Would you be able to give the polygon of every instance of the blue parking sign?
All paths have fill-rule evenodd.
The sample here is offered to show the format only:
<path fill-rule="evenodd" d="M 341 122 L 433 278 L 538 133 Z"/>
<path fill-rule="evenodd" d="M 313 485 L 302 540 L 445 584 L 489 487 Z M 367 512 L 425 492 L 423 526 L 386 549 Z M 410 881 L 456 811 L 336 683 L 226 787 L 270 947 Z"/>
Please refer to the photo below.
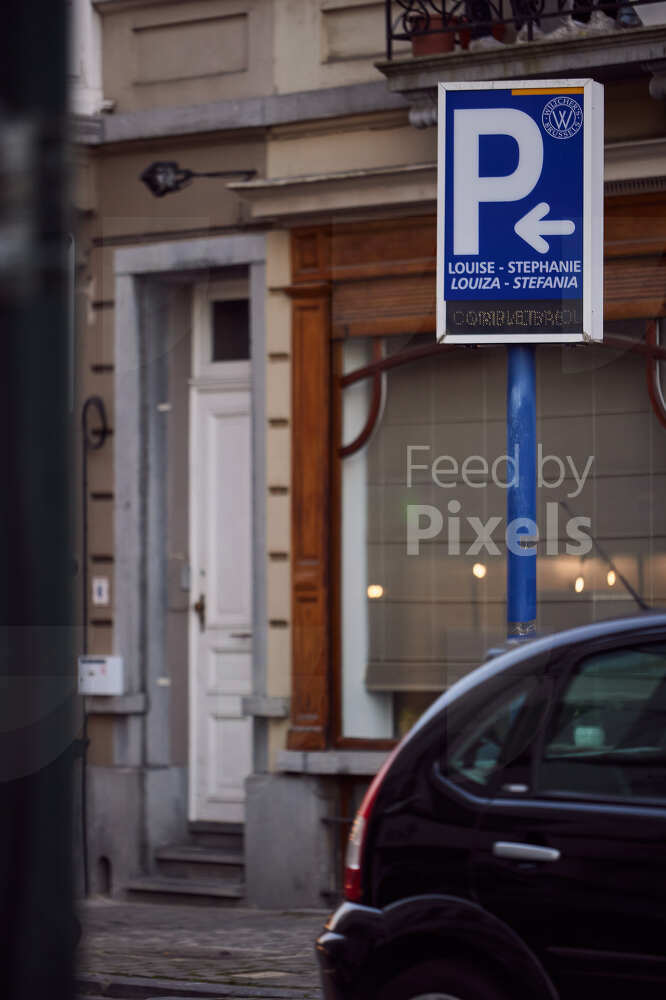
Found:
<path fill-rule="evenodd" d="M 602 334 L 603 226 L 603 87 L 590 80 L 439 84 L 438 241 L 438 272 L 437 279 L 438 337 L 448 342 L 477 343 L 601 340 Z"/>

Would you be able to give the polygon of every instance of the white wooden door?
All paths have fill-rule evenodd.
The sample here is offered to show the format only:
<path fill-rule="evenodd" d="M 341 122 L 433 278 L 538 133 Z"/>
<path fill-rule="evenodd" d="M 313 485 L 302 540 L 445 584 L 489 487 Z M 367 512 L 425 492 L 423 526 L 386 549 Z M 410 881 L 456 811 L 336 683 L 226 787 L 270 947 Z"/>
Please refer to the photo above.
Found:
<path fill-rule="evenodd" d="M 193 373 L 190 390 L 190 552 L 191 570 L 190 655 L 190 820 L 242 823 L 244 819 L 244 780 L 252 769 L 252 719 L 242 715 L 242 698 L 252 691 L 252 526 L 251 397 L 249 360 L 214 361 L 212 302 L 239 294 L 235 284 L 208 286 L 196 290 L 193 329 Z"/>

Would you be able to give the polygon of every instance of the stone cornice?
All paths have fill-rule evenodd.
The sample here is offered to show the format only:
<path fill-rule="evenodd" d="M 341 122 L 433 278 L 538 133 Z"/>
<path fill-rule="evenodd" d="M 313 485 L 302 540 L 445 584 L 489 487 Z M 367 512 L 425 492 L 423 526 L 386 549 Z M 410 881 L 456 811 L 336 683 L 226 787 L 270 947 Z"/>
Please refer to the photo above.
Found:
<path fill-rule="evenodd" d="M 604 176 L 606 187 L 623 182 L 659 178 L 663 179 L 666 175 L 666 136 L 651 139 L 607 144 L 605 148 L 605 157 Z"/>
<path fill-rule="evenodd" d="M 91 146 L 98 145 L 101 141 L 103 133 L 103 117 L 100 115 L 82 115 L 72 114 L 70 117 L 70 126 L 72 141 L 79 145 Z"/>
<path fill-rule="evenodd" d="M 274 220 L 303 217 L 373 208 L 396 208 L 404 204 L 432 204 L 436 199 L 436 163 L 409 165 L 357 170 L 231 183 L 227 186 L 249 204 L 253 219 Z"/>
<path fill-rule="evenodd" d="M 436 202 L 436 163 L 423 163 L 397 166 L 255 180 L 230 183 L 228 187 L 249 204 L 252 221 L 294 221 L 312 217 L 381 209 L 393 212 L 400 209 L 422 207 L 433 210 Z M 666 138 L 660 137 L 654 139 L 608 144 L 605 150 L 605 193 L 610 196 L 665 190 L 666 182 Z"/>
<path fill-rule="evenodd" d="M 310 91 L 215 102 L 199 105 L 157 108 L 143 111 L 99 115 L 90 120 L 97 122 L 97 131 L 82 132 L 80 141 L 97 145 L 225 131 L 230 132 L 268 129 L 274 126 L 395 110 L 405 110 L 408 105 L 400 95 L 390 93 L 384 81 Z"/>

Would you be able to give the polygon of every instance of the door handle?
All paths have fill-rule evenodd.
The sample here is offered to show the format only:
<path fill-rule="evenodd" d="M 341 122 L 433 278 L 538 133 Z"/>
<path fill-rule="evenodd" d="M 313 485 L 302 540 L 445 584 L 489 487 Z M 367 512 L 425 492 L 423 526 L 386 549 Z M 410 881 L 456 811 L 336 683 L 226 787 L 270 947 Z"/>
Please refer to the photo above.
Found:
<path fill-rule="evenodd" d="M 206 604 L 205 595 L 203 592 L 197 601 L 193 604 L 192 608 L 196 613 L 199 619 L 200 630 L 204 632 L 206 620 Z"/>
<path fill-rule="evenodd" d="M 230 635 L 231 638 L 238 639 L 248 639 L 252 638 L 252 632 L 232 632 Z"/>
<path fill-rule="evenodd" d="M 543 861 L 552 862 L 560 859 L 560 851 L 556 849 L 532 844 L 497 841 L 493 845 L 492 852 L 494 856 L 508 859 L 526 861 Z"/>

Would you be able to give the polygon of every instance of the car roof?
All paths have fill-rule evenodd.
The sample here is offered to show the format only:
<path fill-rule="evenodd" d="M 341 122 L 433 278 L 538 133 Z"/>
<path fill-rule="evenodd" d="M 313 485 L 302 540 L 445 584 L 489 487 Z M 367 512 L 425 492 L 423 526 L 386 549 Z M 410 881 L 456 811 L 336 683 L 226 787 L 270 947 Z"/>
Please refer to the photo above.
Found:
<path fill-rule="evenodd" d="M 521 662 L 571 646 L 588 643 L 615 635 L 630 634 L 662 628 L 666 629 L 666 611 L 646 611 L 639 615 L 605 620 L 526 640 L 508 642 L 496 656 L 493 650 L 492 658 L 466 675 L 450 687 L 432 704 L 407 735 L 406 740 L 422 730 L 447 705 L 458 699 L 474 688 Z"/>

